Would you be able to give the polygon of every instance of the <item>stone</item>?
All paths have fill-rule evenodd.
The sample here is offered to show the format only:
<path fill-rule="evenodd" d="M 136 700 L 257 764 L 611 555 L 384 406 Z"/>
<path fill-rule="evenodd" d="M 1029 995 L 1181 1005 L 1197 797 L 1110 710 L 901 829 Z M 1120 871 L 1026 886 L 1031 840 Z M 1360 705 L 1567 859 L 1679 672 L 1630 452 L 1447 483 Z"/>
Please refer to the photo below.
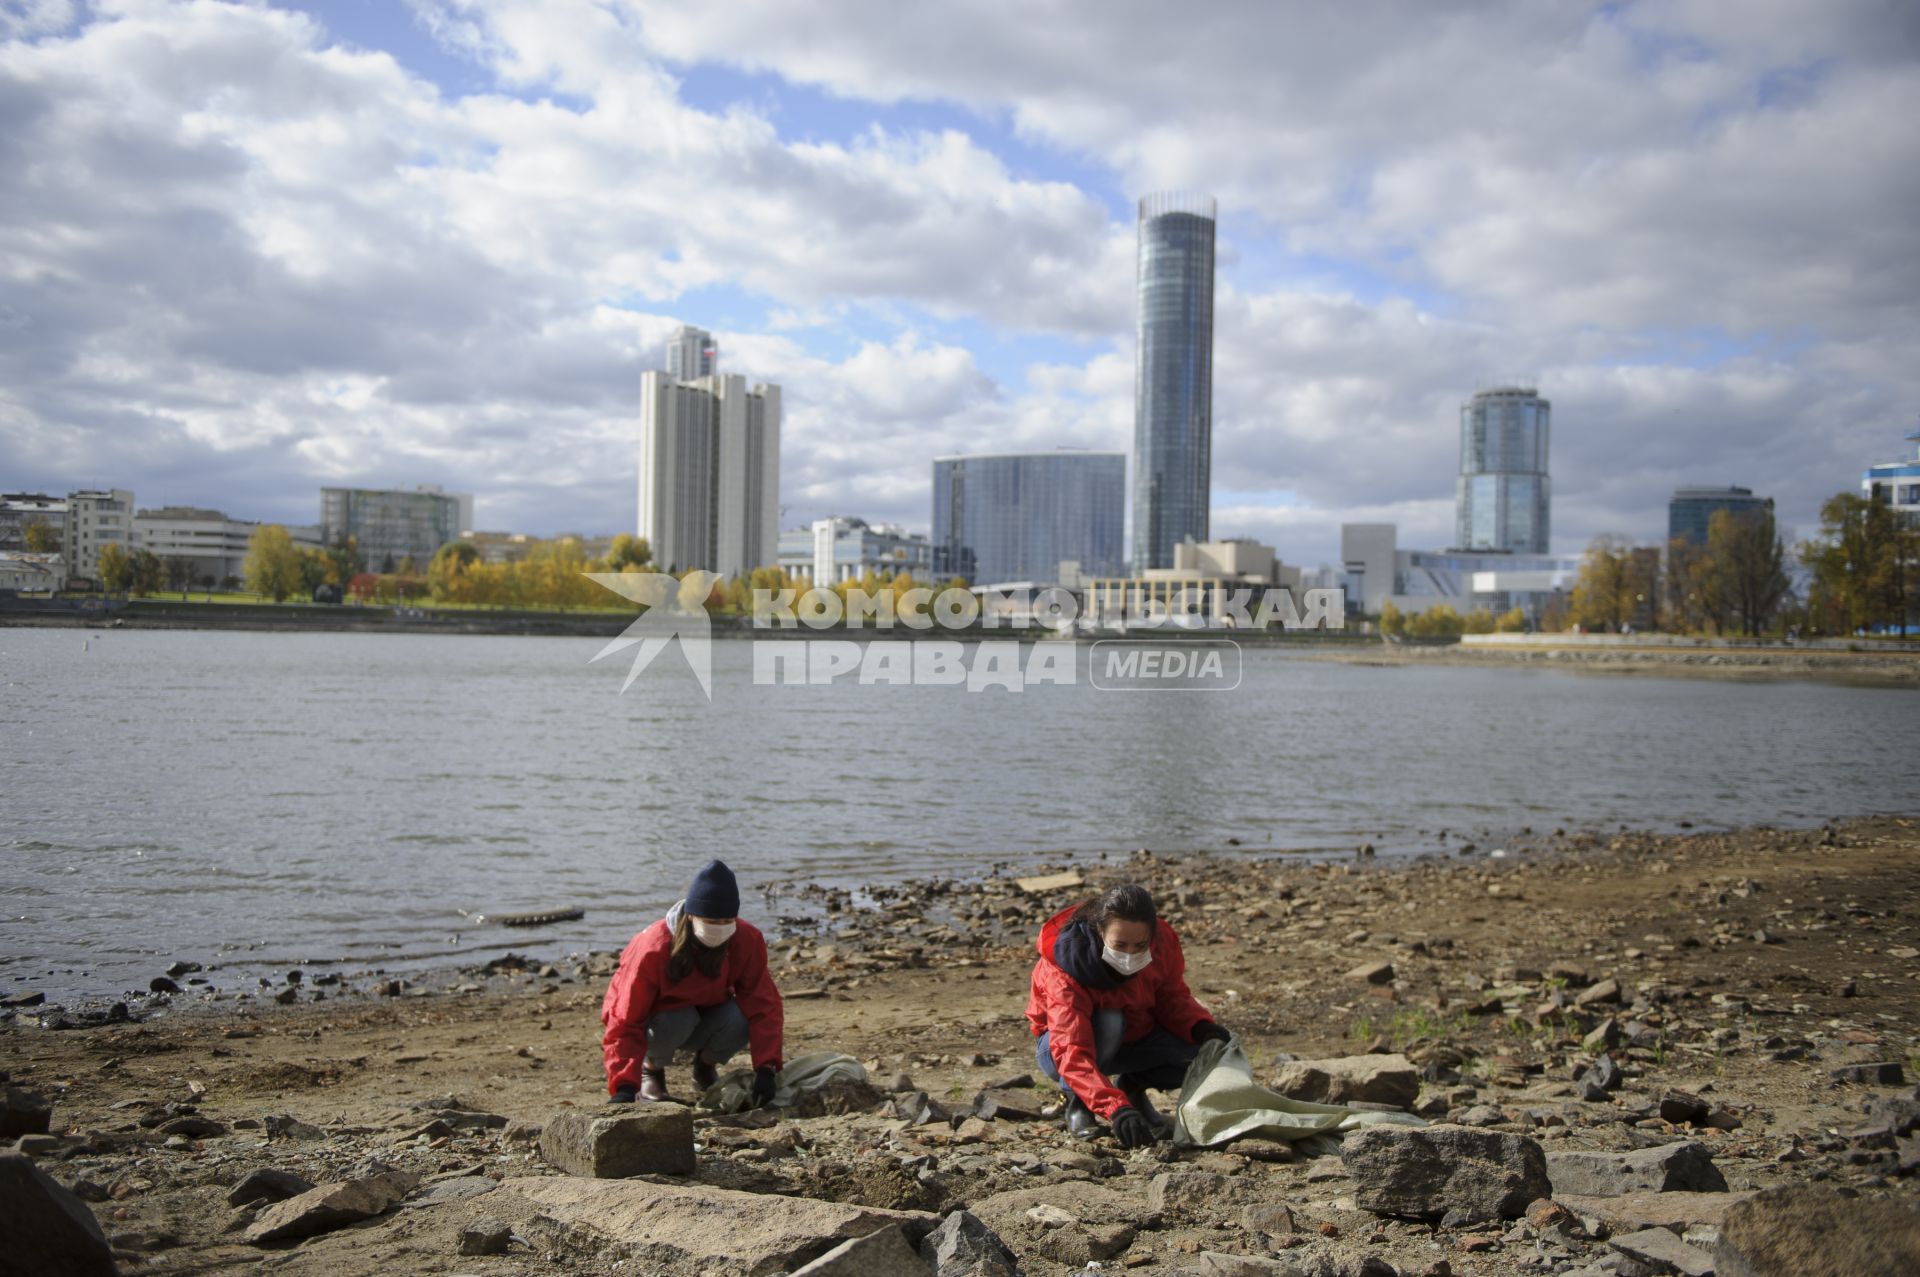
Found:
<path fill-rule="evenodd" d="M 1385 960 L 1380 960 L 1359 965 L 1345 973 L 1348 979 L 1359 980 L 1372 985 L 1383 985 L 1391 983 L 1395 978 L 1395 972 L 1392 962 Z"/>
<path fill-rule="evenodd" d="M 493 1218 L 481 1218 L 463 1227 L 460 1231 L 458 1239 L 458 1253 L 464 1256 L 486 1256 L 502 1254 L 508 1250 L 513 1238 L 513 1233 L 510 1225 Z"/>
<path fill-rule="evenodd" d="M 973 1203 L 971 1209 L 981 1221 L 996 1232 L 1031 1265 L 1037 1258 L 1075 1270 L 1118 1253 L 1133 1241 L 1129 1229 L 1137 1227 L 1146 1213 L 1138 1192 L 1122 1192 L 1084 1181 L 1064 1181 L 1053 1184 L 998 1193 Z M 1030 1209 L 1042 1205 L 1057 1207 L 1073 1217 L 1076 1224 L 1051 1228 L 1027 1217 Z"/>
<path fill-rule="evenodd" d="M 1267 1257 L 1242 1255 L 1213 1251 L 1199 1252 L 1184 1271 L 1207 1277 L 1303 1277 L 1302 1269 L 1292 1263 Z"/>
<path fill-rule="evenodd" d="M 1662 1120 L 1676 1125 L 1685 1124 L 1703 1125 L 1710 1110 L 1709 1104 L 1698 1096 L 1683 1092 L 1669 1092 L 1661 1096 L 1658 1105 L 1658 1114 Z"/>
<path fill-rule="evenodd" d="M 1620 1045 L 1622 1038 L 1620 1027 L 1617 1021 L 1610 1017 L 1601 1022 L 1583 1038 L 1582 1049 L 1589 1054 L 1599 1054 L 1609 1052 Z"/>
<path fill-rule="evenodd" d="M 410 1208 L 419 1207 L 479 1196 L 494 1191 L 498 1186 L 497 1181 L 482 1175 L 463 1175 L 438 1179 L 413 1196 L 405 1205 Z"/>
<path fill-rule="evenodd" d="M 977 1117 L 989 1120 L 1027 1121 L 1040 1120 L 1046 1101 L 1030 1088 L 1018 1089 L 1000 1088 L 981 1091 L 976 1098 L 972 1113 Z"/>
<path fill-rule="evenodd" d="M 1150 1210 L 1177 1215 L 1190 1215 L 1206 1212 L 1209 1208 L 1246 1201 L 1253 1195 L 1254 1187 L 1250 1182 L 1209 1172 L 1181 1170 L 1156 1174 L 1149 1183 L 1148 1203 Z"/>
<path fill-rule="evenodd" d="M 1667 1229 L 1653 1228 L 1612 1238 L 1608 1242 L 1610 1248 L 1659 1274 L 1680 1274 L 1684 1277 L 1715 1277 L 1715 1261 L 1709 1253 L 1688 1244 Z"/>
<path fill-rule="evenodd" d="M 795 1270 L 790 1277 L 933 1277 L 934 1269 L 922 1259 L 900 1225 L 893 1225 L 861 1237 L 849 1239 L 818 1258 Z"/>
<path fill-rule="evenodd" d="M 666 1103 L 653 1103 L 629 1112 L 563 1110 L 544 1126 L 539 1141 L 540 1154 L 549 1164 L 568 1174 L 600 1179 L 619 1179 L 647 1173 L 690 1174 L 695 1170 L 693 1112 L 687 1107 Z"/>
<path fill-rule="evenodd" d="M 1045 1228 L 1056 1228 L 1074 1224 L 1078 1222 L 1075 1216 L 1060 1207 L 1043 1203 L 1030 1207 L 1025 1214 L 1027 1218 Z"/>
<path fill-rule="evenodd" d="M 1624 1083 L 1624 1074 L 1610 1054 L 1601 1053 L 1581 1075 L 1577 1083 L 1579 1098 L 1592 1102 L 1604 1101 Z"/>
<path fill-rule="evenodd" d="M 198 1114 L 188 1114 L 168 1120 L 156 1128 L 161 1135 L 179 1135 L 191 1139 L 211 1138 L 226 1135 L 227 1129 L 222 1123 Z"/>
<path fill-rule="evenodd" d="M 0 1093 L 0 1138 L 10 1139 L 27 1134 L 44 1134 L 50 1132 L 52 1104 L 39 1094 L 7 1085 Z"/>
<path fill-rule="evenodd" d="M 402 1199 L 417 1184 L 417 1177 L 406 1171 L 386 1170 L 360 1178 L 322 1186 L 263 1208 L 243 1233 L 243 1239 L 256 1246 L 296 1240 L 378 1216 Z"/>
<path fill-rule="evenodd" d="M 1920 1212 L 1899 1201 L 1844 1196 L 1838 1190 L 1812 1185 L 1797 1185 L 1760 1192 L 1726 1212 L 1714 1253 L 1719 1277 L 1904 1277 L 1920 1271 Z"/>
<path fill-rule="evenodd" d="M 91 1210 L 74 1195 L 19 1154 L 0 1154 L 0 1219 L 6 1220 L 4 1250 L 0 1250 L 0 1272 L 24 1274 L 59 1274 L 64 1277 L 113 1277 L 117 1270 L 109 1244 Z"/>
<path fill-rule="evenodd" d="M 1016 885 L 1024 892 L 1031 894 L 1045 894 L 1084 886 L 1084 877 L 1077 871 L 1066 871 L 1056 874 L 1035 876 L 1016 879 Z"/>
<path fill-rule="evenodd" d="M 1830 1076 L 1834 1082 L 1844 1084 L 1883 1085 L 1904 1085 L 1904 1074 L 1901 1064 L 1896 1061 L 1850 1064 L 1830 1070 Z"/>
<path fill-rule="evenodd" d="M 1720 1227 L 1727 1210 L 1755 1195 L 1752 1191 L 1707 1193 L 1684 1191 L 1663 1192 L 1642 1190 L 1610 1197 L 1576 1195 L 1568 1194 L 1557 1197 L 1560 1204 L 1581 1217 L 1596 1221 L 1610 1233 L 1629 1233 L 1651 1228 L 1661 1228 L 1681 1234 L 1694 1226 Z"/>
<path fill-rule="evenodd" d="M 505 1179 L 492 1199 L 501 1215 L 518 1219 L 517 1233 L 535 1249 L 568 1256 L 631 1260 L 636 1271 L 683 1271 L 719 1274 L 766 1274 L 792 1271 L 847 1241 L 897 1224 L 906 1228 L 909 1239 L 926 1236 L 938 1221 L 934 1215 L 766 1193 L 758 1194 L 712 1186 L 560 1176 Z M 522 1209 L 516 1213 L 504 1203 L 518 1198 Z"/>
<path fill-rule="evenodd" d="M 279 1202 L 309 1191 L 315 1186 L 310 1181 L 294 1173 L 274 1168 L 262 1168 L 249 1173 L 231 1189 L 226 1198 L 229 1205 L 239 1207 L 258 1201 Z"/>
<path fill-rule="evenodd" d="M 994 1231 L 968 1210 L 956 1210 L 947 1216 L 921 1243 L 919 1255 L 937 1277 L 1017 1277 L 1021 1268 L 1013 1253 Z"/>
<path fill-rule="evenodd" d="M 1574 1000 L 1575 1008 L 1583 1008 L 1605 1003 L 1617 1003 L 1621 997 L 1621 990 L 1618 982 L 1612 979 L 1605 979 L 1582 991 Z"/>
<path fill-rule="evenodd" d="M 1532 1200 L 1551 1195 L 1546 1158 L 1539 1144 L 1529 1137 L 1444 1125 L 1417 1128 L 1385 1125 L 1364 1128 L 1346 1137 L 1340 1157 L 1354 1182 L 1354 1200 L 1360 1208 L 1379 1214 L 1431 1219 L 1456 1211 L 1474 1221 L 1520 1217 Z"/>
<path fill-rule="evenodd" d="M 1245 1231 L 1272 1235 L 1287 1235 L 1296 1231 L 1295 1220 L 1289 1208 L 1279 1203 L 1256 1203 L 1243 1207 L 1240 1218 L 1241 1226 Z"/>
<path fill-rule="evenodd" d="M 1319 1060 L 1296 1060 L 1281 1066 L 1272 1088 L 1291 1098 L 1329 1104 L 1369 1103 L 1408 1108 L 1417 1100 L 1420 1086 L 1420 1070 L 1402 1053 L 1341 1057 Z"/>
<path fill-rule="evenodd" d="M 1547 1167 L 1556 1197 L 1566 1194 L 1603 1197 L 1639 1191 L 1725 1192 L 1728 1184 L 1703 1144 L 1693 1141 L 1683 1141 L 1624 1153 L 1577 1151 L 1559 1151 L 1547 1155 Z"/>

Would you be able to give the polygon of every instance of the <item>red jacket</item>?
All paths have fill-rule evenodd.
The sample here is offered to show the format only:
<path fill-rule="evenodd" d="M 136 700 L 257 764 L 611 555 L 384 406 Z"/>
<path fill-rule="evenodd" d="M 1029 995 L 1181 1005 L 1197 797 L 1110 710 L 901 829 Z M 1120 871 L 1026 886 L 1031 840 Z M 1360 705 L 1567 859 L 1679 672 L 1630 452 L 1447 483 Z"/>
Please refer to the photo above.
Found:
<path fill-rule="evenodd" d="M 1207 1009 L 1194 998 L 1184 979 L 1184 957 L 1176 931 L 1167 921 L 1158 919 L 1151 945 L 1152 961 L 1147 967 L 1111 988 L 1092 988 L 1057 965 L 1054 956 L 1059 935 L 1078 906 L 1059 912 L 1042 927 L 1037 944 L 1040 956 L 1033 969 L 1027 1017 L 1034 1036 L 1050 1033 L 1049 1048 L 1062 1080 L 1099 1116 L 1106 1120 L 1130 1101 L 1097 1066 L 1094 1050 L 1093 1012 L 1115 1008 L 1124 1014 L 1123 1042 L 1137 1041 L 1159 1026 L 1190 1042 L 1196 1025 L 1213 1020 Z"/>
<path fill-rule="evenodd" d="M 783 1002 L 768 969 L 767 943 L 759 929 L 742 919 L 726 947 L 726 959 L 717 975 L 709 979 L 694 968 L 680 981 L 668 984 L 667 968 L 672 936 L 668 921 L 662 918 L 635 936 L 626 948 L 605 995 L 602 1008 L 603 1050 L 610 1094 L 623 1086 L 638 1087 L 647 1048 L 646 1025 L 655 1014 L 680 1008 L 717 1006 L 732 998 L 747 1018 L 753 1067 L 781 1067 L 784 1021 Z"/>

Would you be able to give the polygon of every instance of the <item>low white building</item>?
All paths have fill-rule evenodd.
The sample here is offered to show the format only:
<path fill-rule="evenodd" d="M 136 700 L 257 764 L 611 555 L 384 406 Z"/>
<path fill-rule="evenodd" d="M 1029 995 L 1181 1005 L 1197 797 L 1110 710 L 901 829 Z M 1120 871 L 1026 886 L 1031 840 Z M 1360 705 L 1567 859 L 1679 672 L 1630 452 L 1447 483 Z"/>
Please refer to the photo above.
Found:
<path fill-rule="evenodd" d="M 932 554 L 930 538 L 895 524 L 871 524 L 859 517 L 835 516 L 816 520 L 809 526 L 787 530 L 779 535 L 777 564 L 791 576 L 804 577 L 818 584 L 860 579 L 870 572 L 889 578 L 905 570 L 920 582 L 931 578 Z"/>
<path fill-rule="evenodd" d="M 1916 456 L 1910 459 L 1874 465 L 1864 473 L 1862 481 L 1863 495 L 1916 519 L 1920 519 L 1920 449 L 1916 449 Z M 1904 436 L 1911 443 L 1920 441 L 1920 430 Z"/>
<path fill-rule="evenodd" d="M 64 588 L 66 581 L 65 565 L 60 555 L 49 553 L 33 553 L 11 550 L 0 550 L 0 590 L 54 593 Z"/>
<path fill-rule="evenodd" d="M 191 507 L 165 507 L 139 511 L 133 521 L 136 545 L 161 558 L 171 580 L 180 580 L 194 588 L 215 588 L 228 581 L 244 579 L 246 555 L 252 538 L 263 523 L 231 518 L 221 511 Z M 319 527 L 314 525 L 284 525 L 296 547 L 315 549 L 324 548 Z"/>

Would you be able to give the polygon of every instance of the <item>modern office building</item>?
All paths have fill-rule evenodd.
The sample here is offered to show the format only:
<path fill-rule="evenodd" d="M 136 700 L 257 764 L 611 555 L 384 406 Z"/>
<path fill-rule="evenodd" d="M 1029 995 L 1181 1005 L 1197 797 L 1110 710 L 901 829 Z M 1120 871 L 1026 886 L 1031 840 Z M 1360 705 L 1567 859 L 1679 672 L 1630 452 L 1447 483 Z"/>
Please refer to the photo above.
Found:
<path fill-rule="evenodd" d="M 1669 504 L 1668 543 L 1681 540 L 1697 546 L 1706 544 L 1712 516 L 1722 510 L 1738 515 L 1759 513 L 1772 509 L 1771 498 L 1756 497 L 1750 489 L 1735 487 L 1689 486 L 1675 489 Z"/>
<path fill-rule="evenodd" d="M 116 543 L 129 552 L 136 547 L 134 525 L 134 496 L 131 491 L 115 489 L 70 492 L 66 499 L 67 510 L 62 552 L 69 581 L 98 584 L 99 552 L 109 543 Z"/>
<path fill-rule="evenodd" d="M 437 549 L 473 528 L 473 496 L 445 492 L 437 485 L 420 485 L 410 491 L 322 487 L 320 532 L 324 545 L 333 546 L 346 537 L 353 537 L 369 573 L 395 572 L 410 558 L 416 571 L 424 572 Z"/>
<path fill-rule="evenodd" d="M 1920 448 L 1914 458 L 1874 465 L 1864 472 L 1862 482 L 1863 495 L 1887 505 L 1913 519 L 1920 520 Z M 1904 436 L 1909 443 L 1920 442 L 1920 431 L 1913 431 Z"/>
<path fill-rule="evenodd" d="M 861 578 L 870 572 L 887 578 L 904 571 L 919 581 L 932 578 L 932 552 L 929 537 L 894 524 L 871 524 L 857 517 L 837 516 L 814 521 L 811 525 L 785 531 L 779 536 L 778 565 L 792 577 L 805 577 L 818 584 Z"/>
<path fill-rule="evenodd" d="M 669 339 L 666 354 L 666 371 L 671 380 L 687 383 L 715 373 L 717 358 L 717 347 L 711 334 L 702 329 L 688 325 L 681 325 Z"/>
<path fill-rule="evenodd" d="M 219 511 L 194 507 L 167 507 L 137 511 L 133 521 L 137 545 L 157 555 L 168 569 L 170 581 L 178 579 L 191 587 L 211 588 L 244 578 L 245 561 L 252 539 L 262 523 L 231 518 Z M 296 547 L 318 549 L 324 545 L 318 525 L 284 525 Z"/>
<path fill-rule="evenodd" d="M 1074 561 L 1086 577 L 1118 576 L 1124 559 L 1126 460 L 1124 453 L 1062 450 L 1050 452 L 960 455 L 934 458 L 932 569 L 936 578 L 961 577 L 974 586 L 1020 581 L 1059 582 L 1062 562 Z"/>
<path fill-rule="evenodd" d="M 714 373 L 683 382 L 662 371 L 642 373 L 637 532 L 649 541 L 654 563 L 676 572 L 698 567 L 730 578 L 776 562 L 781 402 L 780 387 L 766 383 L 749 387 L 742 376 Z"/>
<path fill-rule="evenodd" d="M 1536 620 L 1553 595 L 1571 590 L 1581 567 L 1581 556 L 1512 553 L 1500 551 L 1422 550 L 1398 549 L 1396 524 L 1344 524 L 1341 529 L 1344 572 L 1340 581 L 1351 614 L 1377 616 L 1389 601 L 1402 612 L 1419 612 L 1445 603 L 1461 614 L 1483 609 L 1501 613 L 1517 606 Z"/>
<path fill-rule="evenodd" d="M 1211 372 L 1216 201 L 1210 197 L 1186 193 L 1161 193 L 1143 197 L 1138 206 L 1137 348 L 1133 496 L 1133 571 L 1172 567 L 1175 546 L 1184 541 L 1205 542 L 1209 537 L 1211 430 Z"/>
<path fill-rule="evenodd" d="M 1457 522 L 1454 549 L 1468 551 L 1500 551 L 1539 555 L 1548 553 L 1550 533 L 1549 440 L 1550 403 L 1530 388 L 1506 386 L 1481 391 L 1461 407 L 1460 467 L 1457 483 Z"/>

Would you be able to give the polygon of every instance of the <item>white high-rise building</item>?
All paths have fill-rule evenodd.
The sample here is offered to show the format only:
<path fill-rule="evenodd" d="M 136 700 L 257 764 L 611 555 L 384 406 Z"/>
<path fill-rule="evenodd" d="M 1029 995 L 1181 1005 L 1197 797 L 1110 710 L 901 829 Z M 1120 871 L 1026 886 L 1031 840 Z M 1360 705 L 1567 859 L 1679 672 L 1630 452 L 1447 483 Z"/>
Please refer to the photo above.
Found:
<path fill-rule="evenodd" d="M 713 374 L 682 382 L 669 372 L 649 371 L 642 375 L 637 532 L 648 540 L 654 563 L 677 572 L 699 567 L 729 577 L 776 563 L 779 473 L 780 388 L 772 384 L 748 385 L 743 376 Z"/>
<path fill-rule="evenodd" d="M 666 373 L 675 381 L 691 381 L 714 374 L 718 350 L 711 334 L 702 329 L 688 325 L 681 325 L 670 337 L 667 348 Z"/>

